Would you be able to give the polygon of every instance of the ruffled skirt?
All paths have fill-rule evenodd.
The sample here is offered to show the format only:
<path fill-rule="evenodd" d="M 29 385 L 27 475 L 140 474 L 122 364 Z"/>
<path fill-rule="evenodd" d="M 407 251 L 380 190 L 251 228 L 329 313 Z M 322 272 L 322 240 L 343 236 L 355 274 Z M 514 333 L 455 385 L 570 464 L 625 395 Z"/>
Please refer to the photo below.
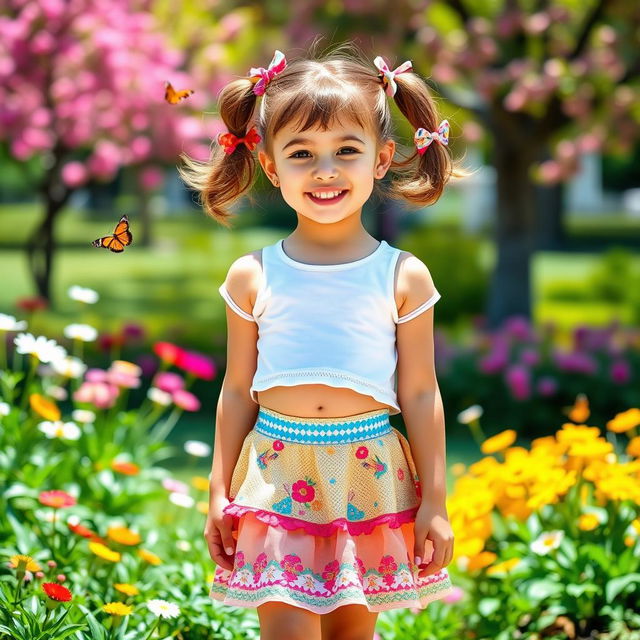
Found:
<path fill-rule="evenodd" d="M 217 567 L 209 596 L 231 606 L 256 607 L 268 601 L 283 602 L 322 614 L 346 604 L 362 604 L 372 611 L 409 607 L 424 609 L 429 602 L 447 595 L 453 589 L 447 570 L 421 578 L 413 561 L 415 515 L 421 501 L 420 484 L 408 441 L 390 424 L 388 410 L 384 409 L 341 418 L 296 418 L 260 406 L 256 423 L 245 439 L 234 470 L 225 512 L 233 516 L 233 536 L 236 540 L 233 571 Z M 427 539 L 424 562 L 430 561 L 433 549 Z"/>

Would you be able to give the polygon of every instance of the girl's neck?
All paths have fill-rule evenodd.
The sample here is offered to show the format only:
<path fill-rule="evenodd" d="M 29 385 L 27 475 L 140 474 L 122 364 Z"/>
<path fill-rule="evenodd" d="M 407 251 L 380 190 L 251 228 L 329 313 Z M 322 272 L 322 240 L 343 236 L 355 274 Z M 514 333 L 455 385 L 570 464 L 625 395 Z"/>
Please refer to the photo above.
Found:
<path fill-rule="evenodd" d="M 373 252 L 380 243 L 362 227 L 357 233 L 341 234 L 310 235 L 298 228 L 283 240 L 283 248 L 289 257 L 300 262 L 321 263 L 341 263 L 355 261 Z"/>

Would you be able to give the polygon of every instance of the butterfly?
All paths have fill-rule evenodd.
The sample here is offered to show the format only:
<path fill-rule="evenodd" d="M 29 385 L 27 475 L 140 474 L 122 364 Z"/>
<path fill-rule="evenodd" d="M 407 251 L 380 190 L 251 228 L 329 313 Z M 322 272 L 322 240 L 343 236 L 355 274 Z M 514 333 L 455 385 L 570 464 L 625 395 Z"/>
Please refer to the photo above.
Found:
<path fill-rule="evenodd" d="M 168 103 L 173 104 L 177 104 L 181 100 L 186 98 L 195 92 L 191 89 L 176 91 L 173 87 L 169 81 L 165 81 L 165 99 Z"/>
<path fill-rule="evenodd" d="M 124 214 L 120 219 L 115 228 L 113 235 L 102 237 L 95 240 L 90 244 L 95 247 L 102 247 L 110 250 L 110 251 L 118 253 L 123 251 L 125 246 L 132 244 L 132 235 L 129 229 L 128 217 Z"/>

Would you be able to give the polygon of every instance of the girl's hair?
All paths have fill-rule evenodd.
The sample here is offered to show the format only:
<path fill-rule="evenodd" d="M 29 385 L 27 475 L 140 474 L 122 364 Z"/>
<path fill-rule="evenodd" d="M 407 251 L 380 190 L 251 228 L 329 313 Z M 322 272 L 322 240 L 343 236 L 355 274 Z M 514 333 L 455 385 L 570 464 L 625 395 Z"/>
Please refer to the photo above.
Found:
<path fill-rule="evenodd" d="M 266 152 L 272 155 L 271 142 L 275 134 L 289 123 L 300 132 L 316 127 L 326 131 L 334 121 L 353 121 L 374 134 L 380 144 L 394 136 L 389 100 L 394 100 L 415 131 L 419 126 L 434 132 L 440 121 L 435 103 L 424 80 L 411 71 L 394 76 L 397 88 L 394 98 L 387 97 L 377 68 L 350 43 L 346 43 L 327 55 L 312 59 L 302 58 L 287 62 L 286 68 L 269 82 L 259 104 L 253 90 L 254 84 L 247 76 L 229 82 L 219 93 L 219 112 L 229 132 L 241 138 L 255 124 Z M 219 144 L 215 144 L 209 162 L 199 162 L 182 154 L 186 167 L 178 167 L 179 173 L 186 184 L 200 193 L 200 201 L 206 213 L 224 226 L 230 227 L 228 207 L 252 185 L 256 172 L 257 158 L 245 144 L 239 144 L 233 153 L 227 155 Z M 470 174 L 458 167 L 452 158 L 449 148 L 434 141 L 423 155 L 419 155 L 414 145 L 412 154 L 401 161 L 393 160 L 390 169 L 400 176 L 391 183 L 387 192 L 390 197 L 404 200 L 414 206 L 427 206 L 437 201 L 450 177 L 459 178 Z"/>

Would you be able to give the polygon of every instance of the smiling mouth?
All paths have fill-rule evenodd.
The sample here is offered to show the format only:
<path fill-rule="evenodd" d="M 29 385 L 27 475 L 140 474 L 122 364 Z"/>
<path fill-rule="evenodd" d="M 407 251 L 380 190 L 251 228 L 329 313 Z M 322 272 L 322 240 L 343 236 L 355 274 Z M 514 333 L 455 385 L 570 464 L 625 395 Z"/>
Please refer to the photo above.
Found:
<path fill-rule="evenodd" d="M 315 203 L 323 205 L 336 203 L 343 199 L 348 192 L 348 190 L 337 190 L 329 194 L 325 194 L 324 193 L 325 197 L 321 197 L 314 196 L 312 192 L 306 192 L 305 195 Z M 332 197 L 326 197 L 326 196 L 330 195 Z"/>

